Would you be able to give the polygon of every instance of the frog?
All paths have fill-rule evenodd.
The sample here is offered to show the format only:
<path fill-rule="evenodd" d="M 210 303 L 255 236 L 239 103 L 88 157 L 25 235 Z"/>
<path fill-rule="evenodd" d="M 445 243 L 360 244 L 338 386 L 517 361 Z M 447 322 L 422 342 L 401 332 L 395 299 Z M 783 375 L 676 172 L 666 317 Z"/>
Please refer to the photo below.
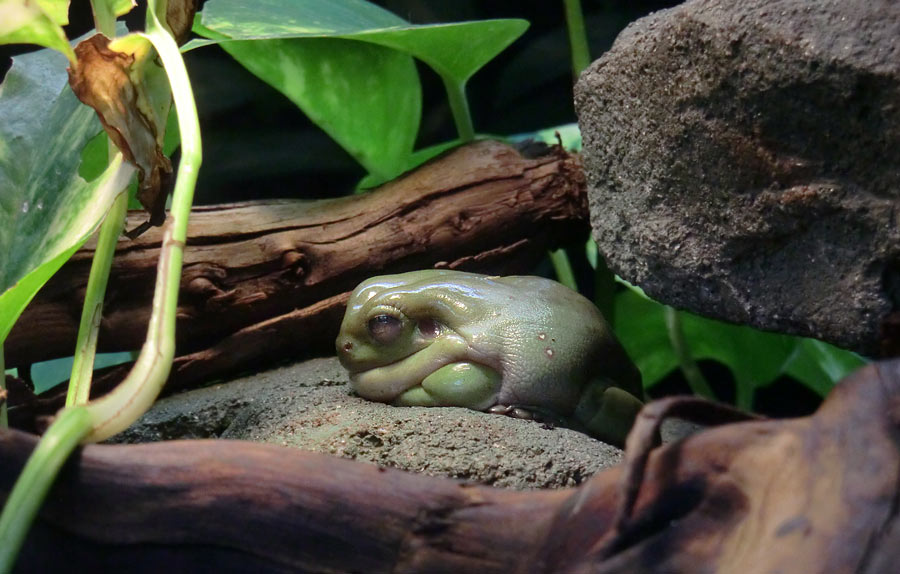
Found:
<path fill-rule="evenodd" d="M 348 370 L 351 388 L 364 399 L 402 406 L 454 406 L 552 422 L 581 430 L 605 442 L 621 447 L 643 403 L 641 375 L 597 307 L 588 299 L 557 281 L 537 276 L 494 276 L 448 269 L 426 269 L 369 278 L 358 285 L 350 295 L 336 342 L 338 360 Z"/>

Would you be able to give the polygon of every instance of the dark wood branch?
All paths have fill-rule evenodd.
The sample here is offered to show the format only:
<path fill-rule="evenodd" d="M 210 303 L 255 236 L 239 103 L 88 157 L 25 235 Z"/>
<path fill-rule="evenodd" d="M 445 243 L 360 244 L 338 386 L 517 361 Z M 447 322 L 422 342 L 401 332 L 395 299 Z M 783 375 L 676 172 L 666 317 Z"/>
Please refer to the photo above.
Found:
<path fill-rule="evenodd" d="M 225 441 L 182 441 L 144 445 L 97 445 L 85 447 L 70 460 L 49 496 L 19 560 L 20 571 L 54 571 L 76 562 L 80 570 L 144 572 L 187 571 L 340 572 L 559 572 L 588 573 L 802 572 L 809 573 L 893 572 L 900 557 L 898 502 L 900 498 L 900 360 L 867 367 L 837 387 L 815 416 L 787 421 L 757 421 L 721 426 L 652 451 L 638 473 L 619 467 L 602 472 L 578 488 L 537 492 L 513 492 L 431 478 L 272 445 Z M 0 432 L 0 500 L 4 499 L 37 439 L 17 431 Z M 613 526 L 624 492 L 637 492 L 628 520 Z"/>
<path fill-rule="evenodd" d="M 374 274 L 440 266 L 499 272 L 525 272 L 550 248 L 586 235 L 588 228 L 584 180 L 578 158 L 555 147 L 543 156 L 527 158 L 509 146 L 495 142 L 479 142 L 456 150 L 373 192 L 334 200 L 312 201 L 273 201 L 196 208 L 192 213 L 178 310 L 177 351 L 183 355 L 204 350 L 232 333 L 314 305 L 351 289 L 362 280 Z M 91 244 L 79 251 L 45 287 L 17 323 L 6 342 L 6 366 L 13 367 L 72 354 L 93 248 Z M 100 351 L 137 350 L 143 342 L 149 313 L 161 232 L 155 229 L 133 241 L 121 239 L 113 266 L 99 340 Z M 332 314 L 305 323 L 312 331 L 277 331 L 278 335 L 298 338 L 289 348 L 323 351 L 322 342 L 335 338 L 337 326 Z M 132 214 L 127 225 L 134 226 L 145 215 Z"/>

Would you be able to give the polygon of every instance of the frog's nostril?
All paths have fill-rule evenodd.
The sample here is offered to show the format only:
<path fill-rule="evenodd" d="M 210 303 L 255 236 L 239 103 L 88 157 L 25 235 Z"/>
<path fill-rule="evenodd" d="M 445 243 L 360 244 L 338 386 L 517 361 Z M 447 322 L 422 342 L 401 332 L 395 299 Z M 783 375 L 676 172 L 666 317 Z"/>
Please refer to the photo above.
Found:
<path fill-rule="evenodd" d="M 348 341 L 346 341 L 342 346 L 342 350 L 345 352 L 349 352 L 352 350 L 353 346 L 352 342 Z"/>

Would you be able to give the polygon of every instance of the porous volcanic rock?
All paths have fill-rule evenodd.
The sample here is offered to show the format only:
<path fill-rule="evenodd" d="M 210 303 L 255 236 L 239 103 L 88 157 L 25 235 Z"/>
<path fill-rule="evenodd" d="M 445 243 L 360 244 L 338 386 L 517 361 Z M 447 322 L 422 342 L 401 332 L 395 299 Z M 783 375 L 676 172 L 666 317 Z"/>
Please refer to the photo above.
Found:
<path fill-rule="evenodd" d="M 900 355 L 900 3 L 887 0 L 749 0 L 696 0 L 649 16 L 627 27 L 610 50 L 584 73 L 576 87 L 576 105 L 583 137 L 594 236 L 614 271 L 665 303 L 705 315 L 771 330 L 815 337 L 873 356 Z"/>

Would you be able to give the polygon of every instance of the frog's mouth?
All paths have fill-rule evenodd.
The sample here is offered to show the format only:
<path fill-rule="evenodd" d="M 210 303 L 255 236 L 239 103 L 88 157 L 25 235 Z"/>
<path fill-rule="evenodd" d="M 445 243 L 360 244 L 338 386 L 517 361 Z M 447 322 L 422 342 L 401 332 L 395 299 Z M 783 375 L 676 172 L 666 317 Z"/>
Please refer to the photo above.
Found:
<path fill-rule="evenodd" d="M 453 336 L 440 339 L 426 347 L 392 363 L 350 373 L 351 386 L 360 396 L 369 400 L 384 402 L 391 402 L 406 391 L 422 383 L 425 378 L 436 370 L 450 363 L 458 361 L 465 357 L 468 346 L 467 342 L 459 336 Z"/>

